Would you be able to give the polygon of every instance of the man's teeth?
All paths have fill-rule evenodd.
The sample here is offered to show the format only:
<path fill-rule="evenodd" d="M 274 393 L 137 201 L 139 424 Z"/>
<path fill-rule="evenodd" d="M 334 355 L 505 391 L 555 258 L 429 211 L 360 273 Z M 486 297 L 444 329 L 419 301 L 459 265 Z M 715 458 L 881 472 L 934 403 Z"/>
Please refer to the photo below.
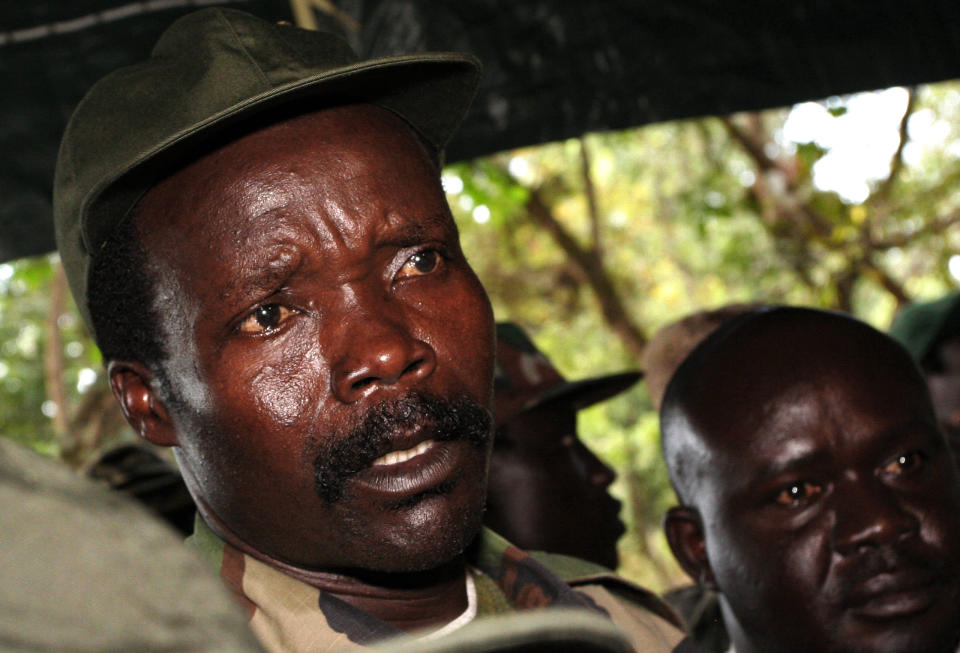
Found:
<path fill-rule="evenodd" d="M 380 457 L 373 461 L 372 465 L 376 466 L 397 464 L 408 460 L 429 450 L 433 444 L 434 440 L 426 440 L 407 450 L 390 452 Z"/>

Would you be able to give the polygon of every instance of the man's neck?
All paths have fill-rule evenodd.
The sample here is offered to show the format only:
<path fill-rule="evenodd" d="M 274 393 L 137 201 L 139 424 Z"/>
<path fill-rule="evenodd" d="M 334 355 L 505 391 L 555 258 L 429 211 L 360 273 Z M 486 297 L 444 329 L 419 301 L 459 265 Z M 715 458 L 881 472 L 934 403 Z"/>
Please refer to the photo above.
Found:
<path fill-rule="evenodd" d="M 741 626 L 739 622 L 722 595 L 717 595 L 719 600 L 723 617 L 723 622 L 730 640 L 730 646 L 727 653 L 759 653 L 757 648 Z"/>
<path fill-rule="evenodd" d="M 435 569 L 412 572 L 386 572 L 354 569 L 336 570 L 323 570 L 307 569 L 279 560 L 254 548 L 238 537 L 209 511 L 201 510 L 204 520 L 210 529 L 225 542 L 242 552 L 296 579 L 364 611 L 404 632 L 441 627 L 461 615 L 468 607 L 466 584 L 466 563 L 461 556 Z"/>
<path fill-rule="evenodd" d="M 468 607 L 466 587 L 466 565 L 460 557 L 438 568 L 419 572 L 375 572 L 367 570 L 346 570 L 330 571 L 308 570 L 288 565 L 248 551 L 262 561 L 299 580 L 366 612 L 404 632 L 441 627 L 462 614 Z"/>

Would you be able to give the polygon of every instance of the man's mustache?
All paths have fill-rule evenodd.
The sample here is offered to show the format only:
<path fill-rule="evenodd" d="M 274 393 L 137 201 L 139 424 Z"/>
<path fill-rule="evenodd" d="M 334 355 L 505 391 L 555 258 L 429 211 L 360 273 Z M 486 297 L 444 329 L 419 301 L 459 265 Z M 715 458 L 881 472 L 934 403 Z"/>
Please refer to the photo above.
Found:
<path fill-rule="evenodd" d="M 871 581 L 882 574 L 907 574 L 918 583 L 940 581 L 945 582 L 955 577 L 958 571 L 955 563 L 926 550 L 922 543 L 903 542 L 903 543 L 879 546 L 864 552 L 847 566 L 838 578 L 838 589 L 842 588 L 848 600 L 858 601 L 865 600 L 870 594 Z"/>
<path fill-rule="evenodd" d="M 346 483 L 351 477 L 369 467 L 373 461 L 391 450 L 392 437 L 398 432 L 420 427 L 430 433 L 431 439 L 442 441 L 464 440 L 482 449 L 490 441 L 492 418 L 490 412 L 478 403 L 466 397 L 451 401 L 428 395 L 414 393 L 398 399 L 381 402 L 368 410 L 357 425 L 345 433 L 331 433 L 319 446 L 320 450 L 314 461 L 316 492 L 328 503 L 335 503 L 343 497 Z"/>

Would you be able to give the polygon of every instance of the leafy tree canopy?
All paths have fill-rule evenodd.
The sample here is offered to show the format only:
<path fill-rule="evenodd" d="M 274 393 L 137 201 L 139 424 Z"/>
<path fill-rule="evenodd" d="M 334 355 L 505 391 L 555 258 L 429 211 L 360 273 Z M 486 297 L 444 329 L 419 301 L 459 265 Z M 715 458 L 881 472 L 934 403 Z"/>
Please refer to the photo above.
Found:
<path fill-rule="evenodd" d="M 950 83 L 894 92 L 902 100 L 889 128 L 875 137 L 893 139 L 858 195 L 831 190 L 823 178 L 836 148 L 821 134 L 855 128 L 847 121 L 860 95 L 792 109 L 662 124 L 513 151 L 447 167 L 443 179 L 471 261 L 489 291 L 498 319 L 519 322 L 570 379 L 638 367 L 645 344 L 658 328 L 689 313 L 732 302 L 757 301 L 811 305 L 848 311 L 882 329 L 905 302 L 934 298 L 956 287 L 960 264 L 960 84 Z M 55 254 L 0 265 L 0 419 L 4 434 L 79 467 L 104 447 L 133 438 L 109 394 L 100 357 L 71 304 Z M 620 472 L 615 491 L 625 500 L 631 529 L 621 545 L 622 572 L 657 588 L 681 581 L 660 533 L 660 518 L 673 499 L 660 458 L 657 420 L 642 383 L 628 393 L 581 413 L 580 431 L 585 441 Z M 798 142 L 791 139 L 791 119 L 801 111 L 818 112 L 817 132 Z"/>

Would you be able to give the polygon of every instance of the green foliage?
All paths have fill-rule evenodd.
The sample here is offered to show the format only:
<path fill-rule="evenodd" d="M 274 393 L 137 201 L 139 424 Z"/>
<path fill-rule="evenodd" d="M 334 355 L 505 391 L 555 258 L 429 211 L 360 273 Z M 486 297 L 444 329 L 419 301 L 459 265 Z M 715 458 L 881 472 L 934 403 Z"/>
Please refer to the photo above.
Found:
<path fill-rule="evenodd" d="M 786 111 L 770 111 L 759 118 L 768 135 L 763 148 L 791 176 L 789 183 L 771 186 L 777 205 L 756 196 L 757 181 L 768 176 L 716 118 L 586 136 L 599 211 L 597 230 L 601 236 L 596 253 L 630 316 L 648 337 L 666 323 L 695 311 L 732 302 L 761 301 L 845 308 L 883 329 L 902 299 L 892 295 L 868 262 L 903 288 L 904 296 L 923 300 L 956 286 L 947 265 L 960 244 L 960 225 L 938 230 L 937 220 L 960 211 L 957 171 L 959 87 L 947 83 L 921 91 L 915 108 L 950 126 L 951 139 L 912 158 L 886 192 L 854 206 L 833 193 L 817 190 L 812 183 L 814 166 L 829 152 L 815 143 L 785 144 L 773 140 L 787 116 Z M 463 192 L 450 196 L 468 254 L 491 295 L 498 318 L 521 323 L 569 378 L 581 378 L 640 366 L 635 353 L 612 332 L 581 272 L 548 233 L 528 219 L 525 205 L 535 188 L 550 206 L 558 222 L 587 250 L 592 246 L 592 229 L 580 166 L 579 140 L 519 150 L 448 169 L 464 181 Z M 621 543 L 622 571 L 660 588 L 681 578 L 659 532 L 660 517 L 673 498 L 659 455 L 657 422 L 642 384 L 627 394 L 581 413 L 579 429 L 585 441 L 620 472 L 615 488 L 632 522 L 630 535 Z M 823 222 L 819 229 L 782 209 L 799 205 Z M 489 221 L 479 222 L 462 207 L 482 204 L 490 209 Z M 834 118 L 846 114 L 845 105 L 830 106 Z M 891 248 L 886 241 L 902 240 Z"/>
<path fill-rule="evenodd" d="M 0 391 L 3 403 L 0 413 L 4 417 L 0 422 L 4 433 L 47 452 L 55 450 L 54 436 L 48 420 L 43 418 L 40 408 L 45 398 L 43 379 L 42 353 L 45 343 L 43 326 L 47 310 L 47 294 L 43 291 L 51 276 L 51 267 L 46 259 L 17 261 L 0 267 Z"/>
<path fill-rule="evenodd" d="M 915 124 L 933 126 L 940 138 L 907 146 L 903 165 L 892 183 L 874 182 L 872 196 L 858 204 L 812 186 L 816 167 L 830 153 L 815 143 L 790 144 L 778 139 L 788 112 L 662 124 L 518 150 L 451 166 L 443 174 L 458 191 L 448 193 L 466 252 L 490 294 L 497 318 L 521 323 L 566 376 L 576 379 L 639 367 L 639 344 L 612 327 L 595 289 L 588 282 L 585 265 L 597 267 L 614 291 L 614 300 L 643 338 L 691 312 L 732 302 L 760 301 L 844 308 L 883 329 L 903 299 L 929 299 L 957 287 L 948 265 L 960 248 L 960 87 L 954 83 L 926 87 L 918 93 L 914 109 Z M 660 518 L 674 499 L 660 457 L 657 419 L 642 383 L 615 399 L 581 412 L 579 429 L 584 440 L 620 472 L 614 490 L 624 503 L 631 531 L 621 544 L 622 572 L 658 588 L 681 579 L 660 533 Z M 47 326 L 55 258 L 42 257 L 0 266 L 0 430 L 51 455 L 62 453 L 65 441 L 42 410 L 50 395 L 45 383 L 43 354 L 50 338 Z M 69 304 L 56 319 L 63 345 L 60 355 L 72 429 L 84 434 L 102 410 L 83 410 L 108 397 L 98 352 Z M 584 256 L 578 262 L 530 212 L 538 200 Z M 131 436 L 113 422 L 96 438 L 86 440 L 82 450 L 90 456 L 102 442 Z M 585 142 L 598 213 L 591 215 L 580 155 Z M 750 153 L 734 135 L 736 128 L 773 162 L 773 170 Z M 827 110 L 837 119 L 847 112 L 843 100 L 831 99 Z"/>
<path fill-rule="evenodd" d="M 796 156 L 798 160 L 803 166 L 803 169 L 808 175 L 814 164 L 822 158 L 828 151 L 814 143 L 801 143 L 796 146 Z"/>
<path fill-rule="evenodd" d="M 56 358 L 60 365 L 67 404 L 64 408 L 56 405 L 48 388 L 44 356 L 47 351 L 50 332 L 51 295 L 57 263 L 56 255 L 23 259 L 0 265 L 0 434 L 22 442 L 47 455 L 59 456 L 66 439 L 79 434 L 87 424 L 76 425 L 78 433 L 70 431 L 58 437 L 52 418 L 56 410 L 66 410 L 69 416 L 80 411 L 85 401 L 107 393 L 100 353 L 89 336 L 68 294 L 62 311 L 52 317 L 61 346 Z"/>

